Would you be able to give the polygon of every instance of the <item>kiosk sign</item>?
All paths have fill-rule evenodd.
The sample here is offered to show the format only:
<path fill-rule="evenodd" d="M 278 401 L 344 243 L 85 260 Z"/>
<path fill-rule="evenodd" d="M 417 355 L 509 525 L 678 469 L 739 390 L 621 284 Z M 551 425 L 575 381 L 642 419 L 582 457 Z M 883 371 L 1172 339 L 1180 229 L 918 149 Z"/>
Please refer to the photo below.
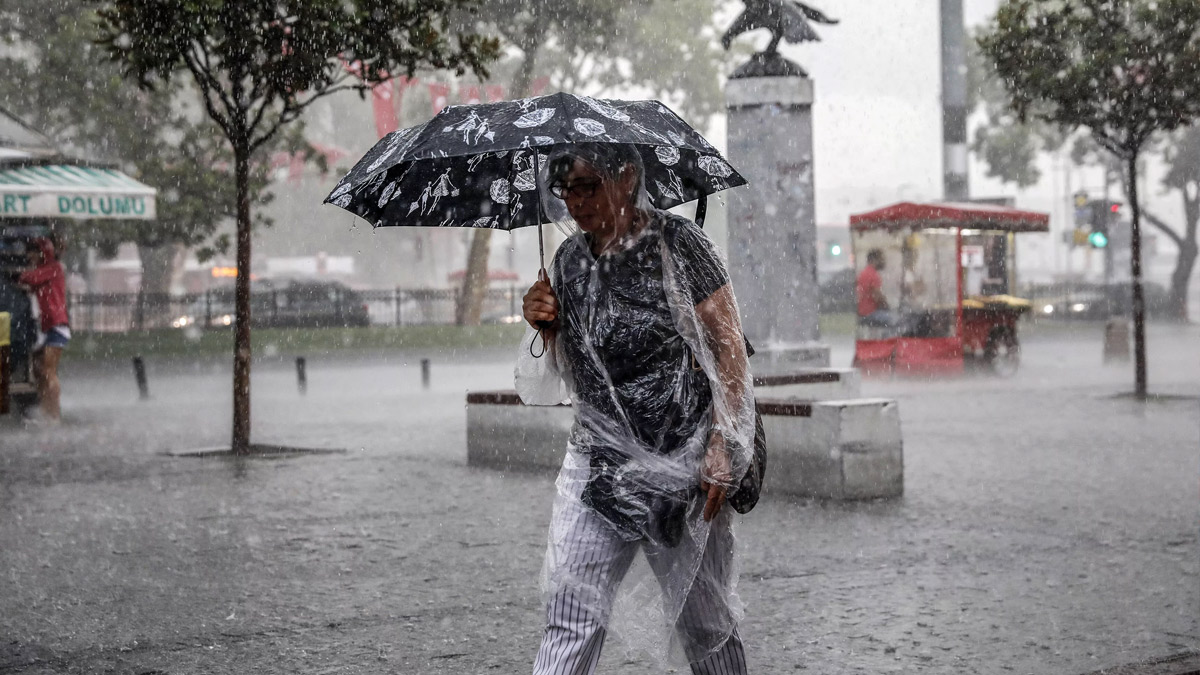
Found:
<path fill-rule="evenodd" d="M 0 169 L 0 218 L 54 218 L 79 220 L 102 219 L 130 219 L 147 220 L 156 218 L 155 190 L 117 171 L 64 166 L 59 165 Z"/>
<path fill-rule="evenodd" d="M 155 202 L 153 196 L 135 195 L 98 195 L 40 194 L 19 193 L 0 195 L 0 216 L 13 217 L 38 217 L 80 219 L 151 219 L 155 218 Z"/>

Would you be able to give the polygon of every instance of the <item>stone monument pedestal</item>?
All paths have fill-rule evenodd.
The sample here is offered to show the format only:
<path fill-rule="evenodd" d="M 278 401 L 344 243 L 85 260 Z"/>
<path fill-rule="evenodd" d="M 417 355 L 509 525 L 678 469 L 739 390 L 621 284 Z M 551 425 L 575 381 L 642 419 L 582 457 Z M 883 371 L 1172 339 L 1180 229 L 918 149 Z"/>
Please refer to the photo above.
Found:
<path fill-rule="evenodd" d="M 756 374 L 829 366 L 829 347 L 820 342 L 818 319 L 819 287 L 817 281 L 815 204 L 813 183 L 812 120 L 813 84 L 806 76 L 787 75 L 731 78 L 726 86 L 728 113 L 728 157 L 749 182 L 748 187 L 730 192 L 728 214 L 730 275 L 741 310 L 744 331 L 758 352 L 752 362 Z"/>

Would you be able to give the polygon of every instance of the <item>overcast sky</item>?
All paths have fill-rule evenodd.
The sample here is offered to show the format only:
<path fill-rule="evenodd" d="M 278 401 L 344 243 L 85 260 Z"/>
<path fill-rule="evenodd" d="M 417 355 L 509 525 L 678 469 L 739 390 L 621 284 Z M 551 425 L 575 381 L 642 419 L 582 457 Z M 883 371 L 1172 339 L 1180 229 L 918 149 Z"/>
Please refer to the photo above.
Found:
<path fill-rule="evenodd" d="M 845 222 L 850 213 L 900 199 L 933 199 L 941 196 L 942 186 L 939 21 L 937 0 L 859 0 L 838 3 L 818 0 L 812 4 L 841 21 L 839 25 L 818 27 L 823 41 L 782 48 L 788 56 L 808 70 L 815 83 L 814 127 L 818 222 Z M 984 22 L 994 11 L 998 0 L 965 0 L 964 11 L 967 26 Z"/>

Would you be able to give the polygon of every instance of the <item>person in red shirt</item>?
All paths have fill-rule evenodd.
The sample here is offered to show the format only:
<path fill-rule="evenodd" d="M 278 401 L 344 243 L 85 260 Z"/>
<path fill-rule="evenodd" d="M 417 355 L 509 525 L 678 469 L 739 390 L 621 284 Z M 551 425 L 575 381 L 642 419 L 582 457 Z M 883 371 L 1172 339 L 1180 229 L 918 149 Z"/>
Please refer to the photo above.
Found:
<path fill-rule="evenodd" d="M 62 266 L 57 259 L 53 243 L 48 238 L 40 237 L 33 241 L 33 248 L 28 252 L 32 267 L 19 275 L 17 282 L 27 287 L 34 293 L 40 312 L 40 328 L 42 335 L 34 354 L 34 359 L 41 409 L 47 421 L 57 422 L 60 418 L 60 387 L 57 370 L 63 349 L 70 340 L 69 320 L 66 305 L 66 277 Z"/>
<path fill-rule="evenodd" d="M 858 322 L 864 325 L 894 328 L 897 324 L 896 317 L 892 314 L 887 300 L 882 291 L 882 282 L 879 272 L 885 268 L 885 262 L 882 250 L 872 248 L 867 255 L 867 265 L 859 275 L 856 284 Z"/>

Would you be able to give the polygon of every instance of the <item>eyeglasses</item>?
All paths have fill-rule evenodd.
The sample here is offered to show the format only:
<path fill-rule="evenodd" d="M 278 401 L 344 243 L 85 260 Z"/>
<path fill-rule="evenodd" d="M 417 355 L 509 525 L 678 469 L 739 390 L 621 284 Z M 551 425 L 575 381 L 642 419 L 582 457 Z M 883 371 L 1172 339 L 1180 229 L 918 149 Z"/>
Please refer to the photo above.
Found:
<path fill-rule="evenodd" d="M 556 182 L 550 186 L 550 192 L 556 197 L 560 199 L 565 199 L 569 196 L 573 196 L 586 199 L 594 196 L 597 189 L 603 181 L 598 180 L 591 180 L 577 181 L 569 185 L 561 182 Z"/>

